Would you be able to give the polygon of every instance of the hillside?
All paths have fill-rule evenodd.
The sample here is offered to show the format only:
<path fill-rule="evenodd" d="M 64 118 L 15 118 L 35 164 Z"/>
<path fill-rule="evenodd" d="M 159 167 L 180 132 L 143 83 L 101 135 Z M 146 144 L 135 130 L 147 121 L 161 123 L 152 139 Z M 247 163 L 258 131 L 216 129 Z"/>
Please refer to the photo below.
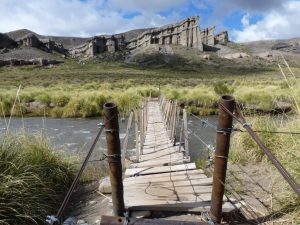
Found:
<path fill-rule="evenodd" d="M 253 53 L 259 53 L 264 51 L 277 50 L 278 50 L 291 53 L 300 54 L 300 38 L 294 38 L 290 39 L 286 39 L 272 40 L 267 40 L 255 41 L 251 42 L 241 43 L 241 45 L 246 47 L 247 48 Z"/>
<path fill-rule="evenodd" d="M 71 37 L 57 36 L 53 36 L 41 35 L 27 29 L 19 29 L 21 30 L 12 31 L 5 34 L 13 40 L 17 40 L 23 37 L 28 34 L 33 34 L 39 38 L 40 39 L 49 39 L 54 41 L 58 43 L 62 43 L 63 44 L 65 48 L 69 48 L 83 44 L 88 40 L 92 38 L 93 37 L 84 37 L 86 38 L 80 37 Z M 142 33 L 151 28 L 147 28 L 145 29 L 137 29 L 117 34 L 114 36 L 119 36 L 124 35 L 125 39 L 125 41 L 128 41 L 134 38 L 135 38 Z"/>

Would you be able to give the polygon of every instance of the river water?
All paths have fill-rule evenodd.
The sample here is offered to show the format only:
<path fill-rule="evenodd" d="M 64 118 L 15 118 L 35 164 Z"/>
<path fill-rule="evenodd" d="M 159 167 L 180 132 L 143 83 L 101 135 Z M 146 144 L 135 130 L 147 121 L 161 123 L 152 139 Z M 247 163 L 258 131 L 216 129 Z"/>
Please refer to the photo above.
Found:
<path fill-rule="evenodd" d="M 83 157 L 92 144 L 98 130 L 98 124 L 103 121 L 101 118 L 83 119 L 58 119 L 52 118 L 32 117 L 30 118 L 24 118 L 24 121 L 20 118 L 12 118 L 10 124 L 9 133 L 23 135 L 25 128 L 25 133 L 28 134 L 39 135 L 47 138 L 48 142 L 51 143 L 52 147 L 59 150 L 64 153 L 66 157 L 73 156 Z M 203 127 L 201 121 L 191 116 L 188 120 L 188 129 L 192 131 L 189 135 L 189 144 L 191 159 L 193 161 L 200 157 L 207 158 L 208 150 L 206 146 L 197 139 L 193 133 L 196 133 L 207 145 L 215 146 L 215 131 L 207 127 Z M 95 152 L 92 157 L 95 159 L 100 156 L 100 152 L 106 152 L 105 134 L 103 133 L 95 149 Z M 135 139 L 134 132 L 134 126 L 132 126 L 129 135 L 129 145 L 128 143 L 129 154 L 134 154 Z M 124 141 L 127 120 L 123 121 L 125 122 L 119 121 L 120 129 L 120 135 L 121 143 Z M 0 117 L 0 136 L 3 136 L 6 132 L 5 126 L 8 121 L 6 118 L 6 124 L 4 119 Z M 216 124 L 217 118 L 216 116 L 210 116 L 203 119 L 208 119 L 211 123 Z"/>

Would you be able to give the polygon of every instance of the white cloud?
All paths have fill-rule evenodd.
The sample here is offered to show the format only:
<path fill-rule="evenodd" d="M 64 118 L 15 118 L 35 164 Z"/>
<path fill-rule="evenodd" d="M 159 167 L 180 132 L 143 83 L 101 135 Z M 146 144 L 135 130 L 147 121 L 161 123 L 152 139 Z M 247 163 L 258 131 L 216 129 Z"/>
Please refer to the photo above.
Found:
<path fill-rule="evenodd" d="M 98 34 L 111 34 L 126 31 L 132 29 L 159 26 L 168 23 L 177 21 L 180 17 L 177 13 L 171 13 L 163 17 L 158 13 L 163 10 L 168 10 L 185 3 L 187 0 L 168 0 L 164 1 L 156 0 L 149 1 L 131 0 L 126 1 L 120 0 L 42 0 L 28 0 L 24 1 L 14 0 L 1 0 L 0 15 L 0 32 L 8 32 L 14 30 L 26 28 L 41 34 L 48 35 L 81 36 L 92 36 Z M 130 19 L 123 16 L 131 12 L 138 12 L 137 15 Z"/>
<path fill-rule="evenodd" d="M 248 27 L 250 25 L 250 21 L 248 20 L 250 20 L 250 16 L 248 12 L 247 14 L 245 14 L 242 18 L 241 22 L 243 26 L 244 27 Z"/>
<path fill-rule="evenodd" d="M 242 30 L 233 30 L 232 34 L 235 41 L 239 42 L 243 42 L 259 40 L 276 39 L 280 39 L 296 37 L 300 37 L 300 9 L 300 1 L 289 1 L 284 4 L 282 9 L 278 10 L 273 10 L 269 12 L 265 15 L 263 19 L 253 24 L 249 24 L 249 17 L 247 21 L 247 15 L 244 16 L 241 21 L 244 26 Z"/>

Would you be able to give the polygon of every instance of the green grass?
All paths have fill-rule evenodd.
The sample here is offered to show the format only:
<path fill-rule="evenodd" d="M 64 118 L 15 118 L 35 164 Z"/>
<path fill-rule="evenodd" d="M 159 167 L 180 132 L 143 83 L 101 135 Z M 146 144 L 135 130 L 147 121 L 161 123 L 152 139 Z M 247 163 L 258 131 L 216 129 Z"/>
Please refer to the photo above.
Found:
<path fill-rule="evenodd" d="M 56 212 L 63 197 L 72 180 L 74 173 L 74 169 L 68 161 L 63 159 L 60 154 L 53 151 L 43 139 L 34 137 L 17 137 L 13 136 L 0 141 L 0 224 L 7 224 L 11 225 L 18 224 L 44 224 L 45 216 Z"/>
<path fill-rule="evenodd" d="M 21 83 L 23 88 L 20 95 L 21 103 L 17 102 L 13 115 L 18 116 L 22 113 L 28 116 L 81 117 L 101 116 L 103 103 L 107 101 L 113 101 L 118 105 L 120 110 L 126 113 L 138 105 L 141 99 L 150 95 L 158 96 L 158 89 L 160 85 L 162 93 L 171 99 L 177 99 L 188 107 L 188 112 L 203 115 L 209 115 L 217 113 L 216 107 L 220 94 L 231 93 L 242 103 L 247 107 L 269 112 L 274 109 L 274 101 L 279 100 L 294 104 L 290 96 L 289 87 L 282 81 L 282 77 L 275 64 L 263 65 L 257 62 L 238 63 L 218 58 L 212 54 L 212 61 L 195 61 L 192 56 L 186 60 L 175 58 L 166 63 L 144 66 L 138 66 L 128 65 L 119 61 L 114 62 L 104 61 L 100 62 L 96 59 L 88 61 L 83 65 L 71 59 L 66 59 L 64 64 L 49 68 L 32 66 L 9 68 L 0 68 L 0 114 L 10 115 L 17 88 Z M 292 84 L 297 91 L 296 97 L 300 96 L 300 86 L 297 82 Z M 293 68 L 296 74 L 300 68 Z"/>
<path fill-rule="evenodd" d="M 258 164 L 263 165 L 261 169 L 263 172 L 263 167 L 270 167 L 274 168 L 273 179 L 276 180 L 271 190 L 270 190 L 279 201 L 274 201 L 273 210 L 288 210 L 294 216 L 299 217 L 300 215 L 299 206 L 300 208 L 300 202 L 293 190 L 289 186 L 288 184 L 275 168 L 264 153 L 252 139 L 249 134 L 245 132 L 246 133 L 235 133 L 232 139 L 232 146 L 230 150 L 229 158 L 231 162 L 242 164 Z M 299 151 L 300 142 L 299 135 L 266 133 L 258 133 L 259 137 L 296 181 L 299 185 L 300 181 L 300 167 L 299 160 L 300 156 Z M 284 116 L 276 121 L 271 116 L 263 116 L 259 117 L 255 116 L 256 117 L 248 117 L 247 121 L 253 123 L 253 130 L 278 131 L 285 131 L 287 132 L 300 131 L 300 120 L 299 116 L 296 116 L 287 120 Z"/>

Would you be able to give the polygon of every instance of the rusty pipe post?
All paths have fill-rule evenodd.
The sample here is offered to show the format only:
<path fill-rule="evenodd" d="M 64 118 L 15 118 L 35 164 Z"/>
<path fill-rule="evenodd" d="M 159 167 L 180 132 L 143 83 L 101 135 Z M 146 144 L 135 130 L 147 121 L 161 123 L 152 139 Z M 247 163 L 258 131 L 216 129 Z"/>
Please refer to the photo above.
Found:
<path fill-rule="evenodd" d="M 112 103 L 105 103 L 104 106 L 103 114 L 105 126 L 105 131 L 107 146 L 107 152 L 108 160 L 110 171 L 110 179 L 112 191 L 113 212 L 115 216 L 124 216 L 124 208 L 125 208 L 124 204 L 123 191 L 122 172 L 121 153 L 119 133 L 118 112 L 117 106 Z"/>
<path fill-rule="evenodd" d="M 210 214 L 213 221 L 220 224 L 222 217 L 222 207 L 224 191 L 224 186 L 226 177 L 227 163 L 228 153 L 229 155 L 230 138 L 232 126 L 232 122 L 233 118 L 220 107 L 219 106 L 218 127 L 216 137 L 216 148 L 214 162 L 213 187 L 212 191 L 211 204 Z M 221 97 L 220 102 L 223 106 L 231 112 L 233 112 L 235 105 L 235 99 L 231 96 L 226 95 Z"/>

